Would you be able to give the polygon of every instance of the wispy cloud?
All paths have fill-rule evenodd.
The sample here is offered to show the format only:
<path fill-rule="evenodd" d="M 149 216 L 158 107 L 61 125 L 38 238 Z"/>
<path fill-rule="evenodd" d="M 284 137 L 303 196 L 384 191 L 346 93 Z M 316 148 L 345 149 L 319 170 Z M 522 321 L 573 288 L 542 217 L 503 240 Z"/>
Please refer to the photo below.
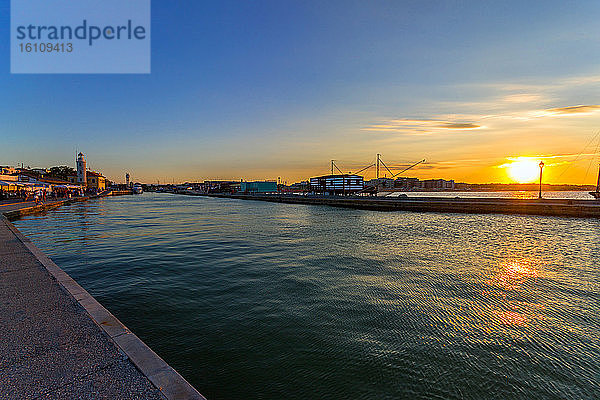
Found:
<path fill-rule="evenodd" d="M 506 103 L 513 104 L 535 103 L 544 100 L 544 97 L 539 94 L 523 93 L 517 93 L 511 94 L 505 96 L 501 98 L 501 101 Z"/>
<path fill-rule="evenodd" d="M 595 85 L 600 83 L 600 75 L 580 75 L 578 76 L 574 76 L 560 77 L 549 80 L 548 79 L 544 80 L 520 82 L 505 82 L 467 83 L 460 86 L 468 87 L 487 88 L 505 92 L 533 93 L 538 94 L 551 90 L 569 89 L 578 86 Z"/>
<path fill-rule="evenodd" d="M 425 164 L 422 164 L 414 168 L 417 169 L 439 169 L 439 170 L 460 168 L 477 166 L 478 167 L 489 164 L 489 160 L 473 159 L 453 159 L 455 160 L 433 161 L 429 161 Z"/>
<path fill-rule="evenodd" d="M 470 130 L 484 128 L 480 125 L 472 122 L 440 120 L 436 119 L 395 119 L 386 121 L 384 123 L 372 124 L 362 129 L 367 131 L 390 132 L 399 132 L 409 134 L 430 134 L 435 132 L 439 132 L 447 130 Z"/>
<path fill-rule="evenodd" d="M 443 128 L 450 129 L 476 129 L 481 128 L 481 126 L 473 123 L 459 123 L 445 122 L 441 124 L 437 127 Z"/>
<path fill-rule="evenodd" d="M 600 105 L 577 105 L 575 106 L 569 106 L 565 107 L 553 108 L 545 110 L 548 113 L 557 115 L 586 114 L 595 112 L 600 110 Z"/>
<path fill-rule="evenodd" d="M 581 76 L 574 76 L 558 77 L 551 79 L 544 79 L 510 82 L 495 82 L 458 84 L 456 88 L 472 95 L 457 101 L 445 101 L 437 102 L 438 109 L 460 112 L 467 109 L 471 112 L 486 114 L 493 114 L 497 117 L 502 116 L 525 116 L 530 118 L 541 117 L 555 117 L 590 114 L 599 110 L 600 105 L 585 103 L 586 99 L 594 99 L 593 95 L 600 87 L 600 75 L 585 75 Z"/>
<path fill-rule="evenodd" d="M 517 111 L 510 111 L 493 114 L 459 114 L 437 115 L 430 119 L 420 118 L 404 118 L 387 120 L 380 123 L 374 123 L 363 128 L 362 131 L 389 132 L 395 132 L 407 135 L 427 135 L 452 131 L 466 131 L 487 128 L 493 129 L 501 127 L 504 123 L 513 121 L 521 124 L 527 121 L 551 118 L 589 115 L 600 111 L 600 105 L 576 105 L 563 107 L 547 108 L 539 108 Z M 462 120 L 451 120 L 454 115 Z M 525 102 L 527 97 L 516 100 Z M 485 126 L 480 122 L 474 121 L 485 121 Z"/>

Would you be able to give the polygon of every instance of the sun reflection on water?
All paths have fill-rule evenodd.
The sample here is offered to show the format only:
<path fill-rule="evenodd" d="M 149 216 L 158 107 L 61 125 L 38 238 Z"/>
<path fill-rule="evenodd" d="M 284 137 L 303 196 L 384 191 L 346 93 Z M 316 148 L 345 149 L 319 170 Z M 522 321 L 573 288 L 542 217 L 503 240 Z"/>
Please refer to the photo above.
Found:
<path fill-rule="evenodd" d="M 484 295 L 489 295 L 497 298 L 499 309 L 496 313 L 497 317 L 497 322 L 501 325 L 516 326 L 521 327 L 525 326 L 534 319 L 542 319 L 542 317 L 535 315 L 545 308 L 540 305 L 535 305 L 535 302 L 526 302 L 519 300 L 528 297 L 531 287 L 540 274 L 530 261 L 524 260 L 513 260 L 504 262 L 501 266 L 498 273 L 487 282 L 490 287 L 489 291 L 484 292 Z"/>
<path fill-rule="evenodd" d="M 522 314 L 518 313 L 514 311 L 506 311 L 499 314 L 500 323 L 504 325 L 524 326 L 528 320 L 526 316 Z"/>
<path fill-rule="evenodd" d="M 500 287 L 505 290 L 517 290 L 530 279 L 534 279 L 538 277 L 538 274 L 535 268 L 531 266 L 531 264 L 525 261 L 510 261 L 504 263 L 501 268 L 500 273 L 489 282 L 493 286 Z"/>

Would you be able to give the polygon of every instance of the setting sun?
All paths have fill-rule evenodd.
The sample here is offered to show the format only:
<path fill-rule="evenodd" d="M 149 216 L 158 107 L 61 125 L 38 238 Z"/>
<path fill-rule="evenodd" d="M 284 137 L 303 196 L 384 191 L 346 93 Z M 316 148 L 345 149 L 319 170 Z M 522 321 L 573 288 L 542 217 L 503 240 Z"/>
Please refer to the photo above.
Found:
<path fill-rule="evenodd" d="M 520 157 L 511 162 L 508 166 L 508 173 L 511 178 L 515 181 L 519 183 L 529 183 L 535 181 L 538 176 L 539 172 L 539 163 L 537 160 L 530 158 Z"/>

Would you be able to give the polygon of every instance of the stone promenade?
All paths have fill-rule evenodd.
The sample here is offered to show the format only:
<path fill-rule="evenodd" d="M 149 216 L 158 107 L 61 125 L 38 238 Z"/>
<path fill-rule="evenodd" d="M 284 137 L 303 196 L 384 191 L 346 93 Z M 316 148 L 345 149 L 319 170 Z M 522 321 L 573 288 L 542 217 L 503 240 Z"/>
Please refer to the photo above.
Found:
<path fill-rule="evenodd" d="M 0 399 L 204 399 L 200 394 L 158 356 L 17 230 L 1 213 L 8 210 L 8 206 L 0 209 Z"/>

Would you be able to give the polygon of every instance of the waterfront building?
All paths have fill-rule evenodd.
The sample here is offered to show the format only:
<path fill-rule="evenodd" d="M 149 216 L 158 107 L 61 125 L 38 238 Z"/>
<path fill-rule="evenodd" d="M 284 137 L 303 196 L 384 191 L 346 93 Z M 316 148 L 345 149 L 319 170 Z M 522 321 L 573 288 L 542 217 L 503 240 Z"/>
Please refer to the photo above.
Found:
<path fill-rule="evenodd" d="M 310 190 L 310 185 L 309 181 L 300 181 L 302 182 L 298 182 L 291 184 L 293 185 L 286 186 L 280 185 L 279 189 L 282 193 L 283 192 L 302 193 L 311 191 Z"/>
<path fill-rule="evenodd" d="M 0 175 L 12 175 L 17 173 L 18 171 L 16 168 L 7 166 L 0 166 Z"/>
<path fill-rule="evenodd" d="M 363 177 L 358 175 L 350 174 L 340 174 L 338 175 L 328 175 L 310 178 L 310 187 L 313 192 L 331 195 L 335 195 L 339 194 L 341 195 L 357 193 L 363 190 L 365 186 Z"/>
<path fill-rule="evenodd" d="M 277 185 L 277 181 L 241 181 L 240 184 L 240 192 L 249 193 L 274 193 L 278 191 Z"/>
<path fill-rule="evenodd" d="M 240 190 L 240 181 L 212 180 L 205 180 L 204 183 L 204 190 L 207 192 L 214 192 L 231 193 L 236 192 Z"/>
<path fill-rule="evenodd" d="M 4 193 L 9 192 L 15 192 L 19 191 L 23 192 L 30 193 L 40 190 L 48 193 L 59 190 L 67 189 L 80 188 L 80 185 L 70 185 L 67 181 L 54 177 L 40 176 L 39 172 L 35 170 L 29 170 L 22 168 L 17 174 L 7 175 L 0 175 L 0 192 Z"/>
<path fill-rule="evenodd" d="M 87 170 L 86 165 L 86 161 L 83 153 L 80 152 L 77 157 L 76 162 L 77 170 L 76 175 L 71 175 L 67 176 L 68 183 L 86 187 L 89 189 L 94 189 L 97 191 L 101 191 L 106 189 L 107 185 L 107 179 L 100 173 L 93 171 Z"/>
<path fill-rule="evenodd" d="M 421 188 L 428 190 L 455 190 L 455 184 L 454 180 L 434 179 L 429 180 L 421 181 Z"/>
<path fill-rule="evenodd" d="M 385 178 L 372 179 L 365 183 L 369 186 L 376 188 L 381 191 L 384 190 L 454 190 L 456 187 L 454 180 L 432 179 L 422 181 L 417 178 L 400 177 L 394 180 L 389 178 Z"/>
<path fill-rule="evenodd" d="M 420 187 L 420 182 L 418 178 L 400 177 L 395 180 L 394 187 L 398 189 L 405 190 L 412 190 Z"/>
<path fill-rule="evenodd" d="M 106 189 L 106 178 L 101 174 L 97 172 L 93 171 L 86 171 L 86 184 L 82 186 L 92 189 L 96 189 L 99 191 Z M 77 184 L 81 185 L 79 182 L 79 174 L 76 176 L 68 176 L 68 182 L 73 184 Z"/>
<path fill-rule="evenodd" d="M 92 189 L 96 189 L 98 191 L 102 191 L 106 189 L 106 178 L 99 173 L 92 171 L 87 171 L 87 187 Z"/>
<path fill-rule="evenodd" d="M 380 189 L 378 190 L 389 189 L 393 189 L 395 186 L 395 180 L 390 178 L 382 177 L 384 178 L 380 178 L 372 179 L 366 182 L 366 186 L 370 186 Z"/>
<path fill-rule="evenodd" d="M 40 183 L 54 185 L 64 185 L 69 184 L 69 182 L 59 178 L 52 177 L 40 176 L 36 171 L 32 170 L 26 170 L 28 171 L 23 170 L 17 175 L 13 175 L 13 177 L 16 177 L 19 182 L 26 183 Z"/>

